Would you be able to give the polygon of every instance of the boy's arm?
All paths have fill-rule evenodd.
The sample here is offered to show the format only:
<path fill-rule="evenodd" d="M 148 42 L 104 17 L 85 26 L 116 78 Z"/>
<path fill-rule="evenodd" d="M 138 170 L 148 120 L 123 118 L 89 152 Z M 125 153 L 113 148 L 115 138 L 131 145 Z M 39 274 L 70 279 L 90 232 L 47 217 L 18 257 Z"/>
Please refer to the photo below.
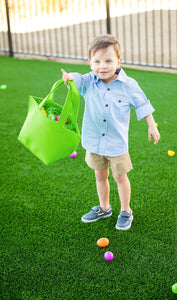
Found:
<path fill-rule="evenodd" d="M 63 74 L 64 83 L 67 85 L 67 81 L 69 80 L 73 81 L 74 79 L 72 75 L 66 72 L 62 69 L 61 70 Z"/>
<path fill-rule="evenodd" d="M 89 86 L 90 86 L 90 82 L 93 80 L 92 76 L 93 78 L 92 72 L 87 73 L 83 75 L 77 72 L 69 73 L 65 72 L 62 68 L 61 71 L 63 74 L 64 83 L 67 85 L 68 84 L 67 81 L 74 81 L 78 88 L 79 94 L 85 97 L 85 95 Z"/>
<path fill-rule="evenodd" d="M 149 115 L 145 117 L 145 118 L 147 122 L 149 127 L 148 132 L 148 138 L 150 142 L 151 140 L 152 135 L 154 139 L 154 144 L 156 145 L 160 139 L 160 135 L 158 129 L 157 130 L 155 122 L 152 115 L 153 114 L 149 114 Z"/>

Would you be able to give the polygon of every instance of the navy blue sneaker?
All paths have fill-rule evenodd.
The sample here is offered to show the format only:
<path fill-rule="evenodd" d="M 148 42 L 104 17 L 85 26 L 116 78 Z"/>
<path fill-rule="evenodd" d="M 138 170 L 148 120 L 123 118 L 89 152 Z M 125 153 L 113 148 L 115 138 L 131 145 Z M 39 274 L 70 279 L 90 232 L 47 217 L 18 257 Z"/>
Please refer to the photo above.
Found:
<path fill-rule="evenodd" d="M 82 215 L 81 221 L 85 223 L 89 223 L 94 222 L 100 219 L 106 218 L 112 216 L 112 211 L 111 206 L 107 209 L 109 210 L 103 211 L 102 208 L 100 206 L 96 206 L 94 207 L 93 207 L 91 211 L 83 216 Z"/>
<path fill-rule="evenodd" d="M 131 227 L 133 219 L 133 214 L 132 209 L 129 214 L 127 211 L 123 211 L 119 214 L 117 222 L 115 227 L 117 228 L 115 229 L 122 230 L 127 230 Z"/>

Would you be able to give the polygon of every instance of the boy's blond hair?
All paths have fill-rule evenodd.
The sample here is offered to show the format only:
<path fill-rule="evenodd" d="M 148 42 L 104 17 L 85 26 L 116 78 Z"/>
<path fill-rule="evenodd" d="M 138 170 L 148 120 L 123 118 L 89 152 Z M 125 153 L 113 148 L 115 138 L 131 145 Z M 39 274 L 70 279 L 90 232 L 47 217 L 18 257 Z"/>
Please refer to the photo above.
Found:
<path fill-rule="evenodd" d="M 89 59 L 91 59 L 91 56 L 95 54 L 96 51 L 101 49 L 106 48 L 111 45 L 113 46 L 116 54 L 119 60 L 120 58 L 120 44 L 117 39 L 113 36 L 109 34 L 105 34 L 107 35 L 102 35 L 98 36 L 91 41 L 89 45 Z"/>

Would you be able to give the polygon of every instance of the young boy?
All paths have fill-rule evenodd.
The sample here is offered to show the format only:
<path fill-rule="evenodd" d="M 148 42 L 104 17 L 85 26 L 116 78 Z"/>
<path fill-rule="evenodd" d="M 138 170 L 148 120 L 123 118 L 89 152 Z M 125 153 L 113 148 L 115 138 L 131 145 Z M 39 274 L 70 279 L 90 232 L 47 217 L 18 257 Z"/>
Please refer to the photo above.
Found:
<path fill-rule="evenodd" d="M 92 71 L 86 74 L 82 75 L 78 73 L 66 73 L 62 68 L 63 78 L 66 85 L 68 80 L 74 80 L 78 88 L 79 92 L 85 99 L 85 110 L 83 119 L 82 134 L 82 145 L 86 150 L 86 162 L 90 168 L 94 169 L 95 173 L 97 190 L 100 206 L 93 207 L 90 212 L 84 215 L 81 220 L 86 223 L 93 222 L 103 218 L 111 217 L 112 211 L 109 201 L 109 183 L 108 179 L 110 166 L 114 180 L 117 184 L 119 197 L 121 204 L 121 210 L 116 225 L 116 229 L 123 230 L 127 230 L 131 227 L 133 216 L 130 206 L 130 183 L 127 174 L 132 168 L 130 157 L 128 151 L 128 136 L 130 112 L 131 107 L 135 108 L 138 120 L 145 118 L 149 126 L 148 135 L 150 142 L 153 135 L 155 145 L 159 142 L 160 135 L 157 129 L 152 115 L 154 109 L 135 80 L 127 76 L 124 71 L 120 67 L 121 60 L 120 55 L 120 44 L 112 35 L 102 35 L 97 37 L 90 43 L 89 50 L 89 61 Z"/>

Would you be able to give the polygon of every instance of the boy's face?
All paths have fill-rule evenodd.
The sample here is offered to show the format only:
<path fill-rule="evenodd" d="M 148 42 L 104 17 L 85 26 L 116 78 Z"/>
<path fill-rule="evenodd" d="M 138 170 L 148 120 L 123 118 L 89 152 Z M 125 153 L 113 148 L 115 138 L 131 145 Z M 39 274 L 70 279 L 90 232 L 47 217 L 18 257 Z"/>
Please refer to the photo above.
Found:
<path fill-rule="evenodd" d="M 100 49 L 95 52 L 91 57 L 90 61 L 89 62 L 92 70 L 97 77 L 98 77 L 107 84 L 109 84 L 111 81 L 116 79 L 117 78 L 117 74 L 115 74 L 116 70 L 120 65 L 121 59 L 118 59 L 113 46 L 111 45 L 106 48 Z"/>

